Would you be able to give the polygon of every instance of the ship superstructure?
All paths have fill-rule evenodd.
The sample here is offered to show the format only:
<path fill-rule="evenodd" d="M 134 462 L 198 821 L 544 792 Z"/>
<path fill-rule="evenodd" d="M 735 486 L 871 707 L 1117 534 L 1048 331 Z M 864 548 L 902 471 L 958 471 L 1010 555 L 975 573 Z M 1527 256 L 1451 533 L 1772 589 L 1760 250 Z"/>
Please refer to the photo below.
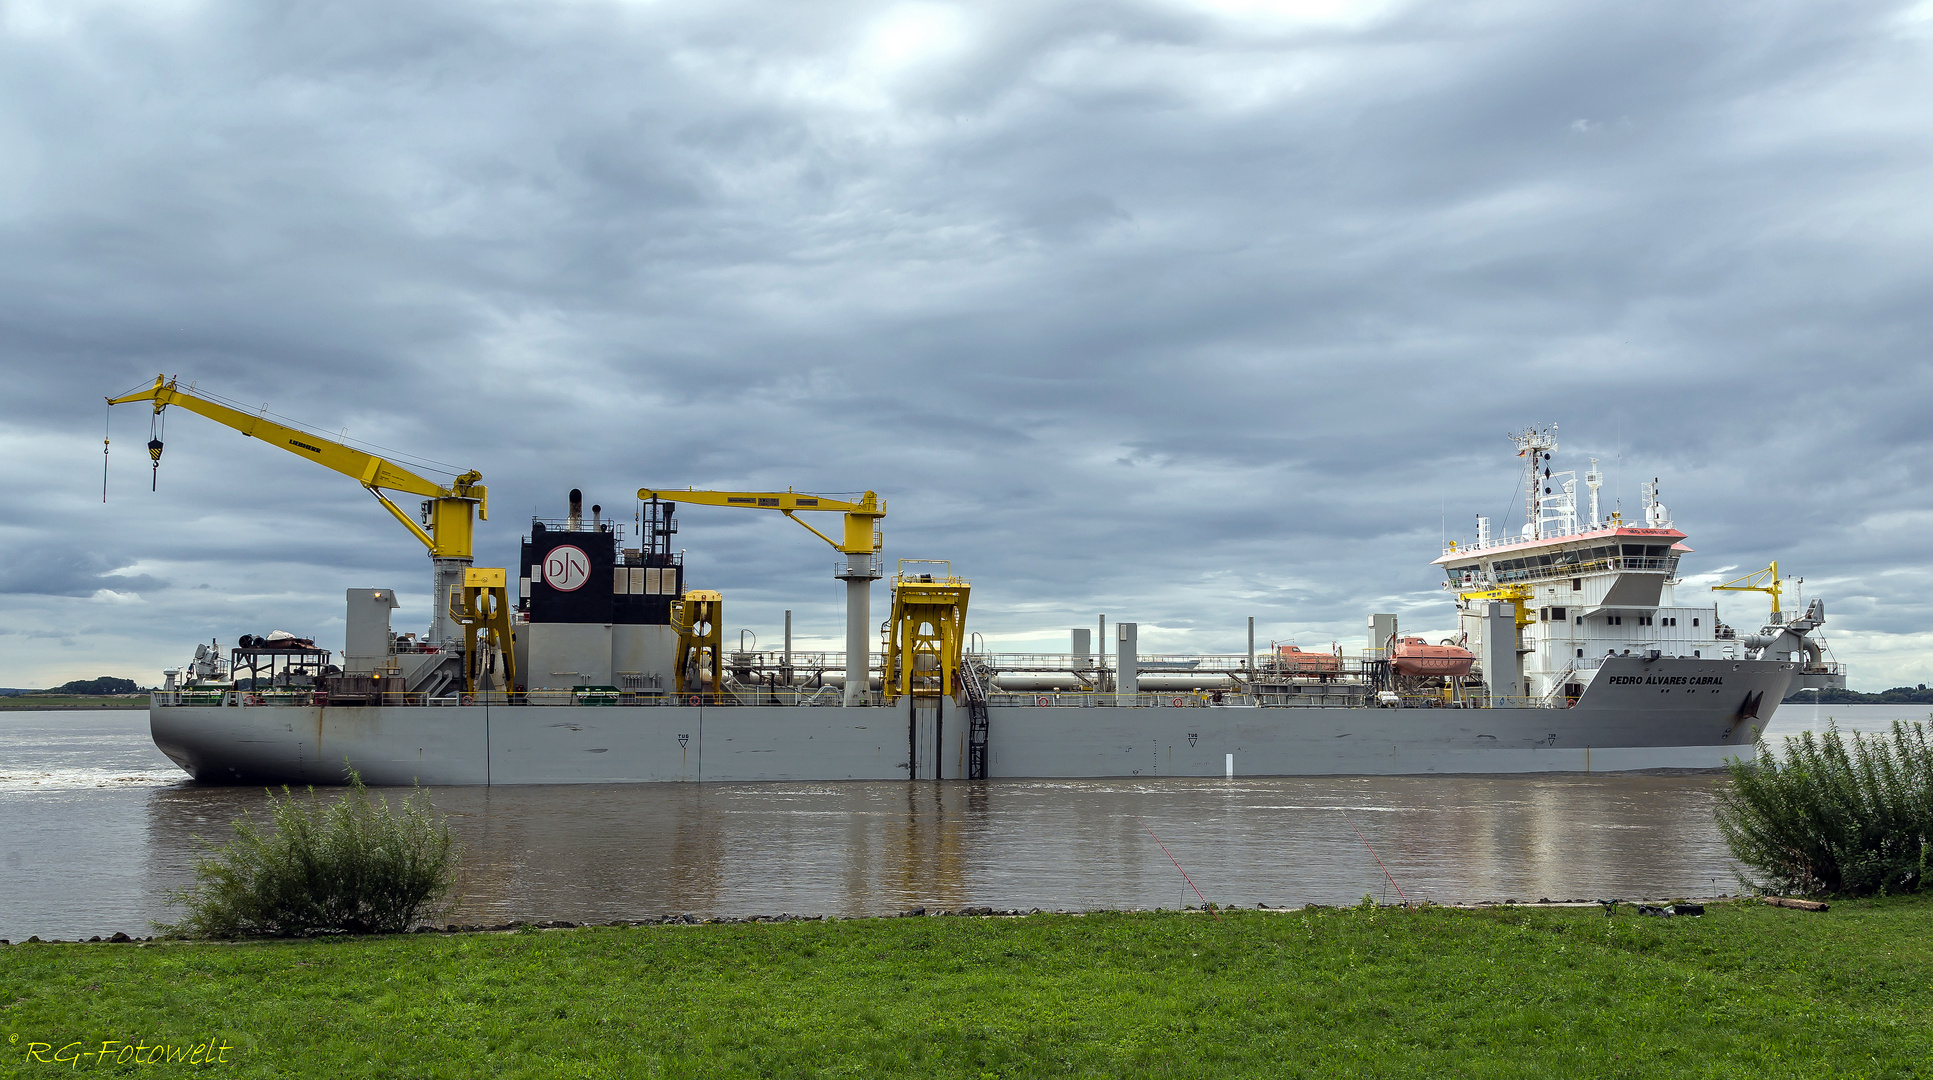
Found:
<path fill-rule="evenodd" d="M 1526 429 L 1511 435 L 1523 463 L 1524 523 L 1516 533 L 1494 534 L 1490 518 L 1478 516 L 1474 542 L 1449 542 L 1435 564 L 1444 570 L 1443 588 L 1456 593 L 1459 641 L 1481 658 L 1478 667 L 1495 700 L 1515 698 L 1526 704 L 1575 703 L 1608 657 L 1793 660 L 1803 665 L 1798 686 L 1844 686 L 1843 674 L 1814 633 L 1824 621 L 1823 601 L 1815 600 L 1796 617 L 1778 610 L 1779 593 L 1772 588 L 1772 614 L 1758 634 L 1743 637 L 1721 622 L 1716 604 L 1682 603 L 1676 594 L 1680 558 L 1692 551 L 1661 498 L 1657 479 L 1642 483 L 1640 520 L 1626 524 L 1620 512 L 1601 514 L 1601 476 L 1596 458 L 1581 478 L 1573 471 L 1555 471 L 1556 427 Z M 1580 505 L 1579 481 L 1588 492 L 1588 512 Z"/>

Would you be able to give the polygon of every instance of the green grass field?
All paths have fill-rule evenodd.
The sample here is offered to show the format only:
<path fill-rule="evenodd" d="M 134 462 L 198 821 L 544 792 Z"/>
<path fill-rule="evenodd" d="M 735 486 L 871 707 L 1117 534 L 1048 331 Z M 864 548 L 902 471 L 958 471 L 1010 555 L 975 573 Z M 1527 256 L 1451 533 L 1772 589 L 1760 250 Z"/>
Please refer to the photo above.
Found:
<path fill-rule="evenodd" d="M 1933 998 L 1933 903 L 1909 898 L 1840 903 L 1823 915 L 1742 903 L 1712 907 L 1704 918 L 1658 919 L 1577 909 L 1260 911 L 993 918 L 918 918 L 594 929 L 241 944 L 21 945 L 0 948 L 0 1032 L 13 1076 L 72 1072 L 158 1075 L 190 1065 L 137 1065 L 104 1043 L 228 1046 L 209 1075 L 608 1077 L 1005 1076 L 1850 1077 L 1917 1076 L 1933 1072 L 1928 1010 Z"/>

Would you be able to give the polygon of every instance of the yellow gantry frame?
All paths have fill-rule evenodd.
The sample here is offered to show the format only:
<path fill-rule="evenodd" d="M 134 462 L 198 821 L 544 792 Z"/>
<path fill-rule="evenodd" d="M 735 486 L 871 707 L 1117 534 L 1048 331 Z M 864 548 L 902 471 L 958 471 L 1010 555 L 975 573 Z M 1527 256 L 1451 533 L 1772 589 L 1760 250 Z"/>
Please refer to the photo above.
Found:
<path fill-rule="evenodd" d="M 688 590 L 672 606 L 671 621 L 678 634 L 677 653 L 674 664 L 679 693 L 694 694 L 722 694 L 722 593 L 709 590 Z"/>
<path fill-rule="evenodd" d="M 482 474 L 474 470 L 463 473 L 446 487 L 385 460 L 300 429 L 272 422 L 263 415 L 241 411 L 179 388 L 175 379 L 158 376 L 152 387 L 118 398 L 107 399 L 110 405 L 150 400 L 157 415 L 170 406 L 178 406 L 357 480 L 437 558 L 472 559 L 474 516 L 487 520 L 487 488 L 479 482 Z M 428 531 L 384 495 L 384 490 L 420 495 L 433 501 Z"/>
<path fill-rule="evenodd" d="M 507 572 L 500 568 L 470 568 L 465 570 L 462 590 L 452 590 L 450 618 L 460 626 L 464 649 L 466 693 L 475 694 L 479 689 L 483 654 L 480 648 L 482 638 L 493 638 L 504 663 L 504 690 L 517 686 L 515 655 L 510 617 L 511 607 L 507 592 Z"/>
<path fill-rule="evenodd" d="M 865 491 L 858 502 L 850 502 L 819 495 L 790 492 L 747 492 L 640 488 L 637 499 L 666 501 L 694 505 L 739 507 L 772 510 L 782 513 L 842 553 L 877 553 L 881 550 L 879 521 L 887 512 L 873 491 Z M 844 512 L 843 542 L 836 541 L 795 515 L 799 512 Z"/>
<path fill-rule="evenodd" d="M 1723 584 L 1710 587 L 1715 591 L 1757 591 L 1768 594 L 1771 598 L 1772 611 L 1775 616 L 1782 613 L 1781 594 L 1781 585 L 1777 562 L 1773 560 L 1767 568 Z"/>
<path fill-rule="evenodd" d="M 888 626 L 882 686 L 888 703 L 901 696 L 954 696 L 964 642 L 964 624 L 971 584 L 952 575 L 950 563 L 942 561 L 902 560 L 894 582 L 892 611 Z M 943 573 L 909 574 L 905 568 L 910 564 L 945 566 Z"/>

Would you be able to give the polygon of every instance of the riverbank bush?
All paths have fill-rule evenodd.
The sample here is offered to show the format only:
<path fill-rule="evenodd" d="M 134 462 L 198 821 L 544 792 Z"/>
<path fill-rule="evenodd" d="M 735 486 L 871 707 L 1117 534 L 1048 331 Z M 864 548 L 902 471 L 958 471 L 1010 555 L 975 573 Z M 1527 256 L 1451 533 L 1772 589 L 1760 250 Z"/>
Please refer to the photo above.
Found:
<path fill-rule="evenodd" d="M 379 934 L 400 932 L 436 910 L 453 892 L 459 853 L 447 823 L 420 789 L 403 798 L 400 810 L 392 809 L 385 797 L 371 793 L 352 770 L 350 788 L 325 804 L 311 786 L 305 796 L 269 793 L 270 830 L 238 818 L 231 842 L 206 851 L 197 862 L 194 885 L 170 894 L 170 900 L 186 909 L 180 922 L 158 928 L 173 936 L 200 938 L 295 937 L 323 934 Z"/>
<path fill-rule="evenodd" d="M 1730 785 L 1720 792 L 1716 823 L 1733 856 L 1756 875 L 1745 875 L 1744 884 L 1757 891 L 1811 895 L 1860 896 L 1918 891 L 1925 887 L 1930 842 L 1933 838 L 1933 750 L 1924 724 L 1895 721 L 1891 736 L 1854 734 L 1849 740 L 1834 727 L 1818 738 L 1809 732 L 1786 741 L 1783 757 L 1762 744 L 1754 760 L 1730 762 Z"/>
<path fill-rule="evenodd" d="M 1359 908 L 1258 912 L 1105 914 L 1008 918 L 898 918 L 252 942 L 0 946 L 0 1001 L 14 1044 L 0 1043 L 0 1074 L 39 1075 L 53 1067 L 25 1056 L 36 1041 L 44 1058 L 127 1045 L 221 1046 L 221 1077 L 943 1077 L 1395 1077 L 1791 1078 L 1924 1076 L 1933 1048 L 1933 897 L 1844 900 L 1822 915 L 1745 902 L 1707 905 L 1705 917 L 1647 918 L 1619 909 L 1523 907 L 1476 911 Z"/>

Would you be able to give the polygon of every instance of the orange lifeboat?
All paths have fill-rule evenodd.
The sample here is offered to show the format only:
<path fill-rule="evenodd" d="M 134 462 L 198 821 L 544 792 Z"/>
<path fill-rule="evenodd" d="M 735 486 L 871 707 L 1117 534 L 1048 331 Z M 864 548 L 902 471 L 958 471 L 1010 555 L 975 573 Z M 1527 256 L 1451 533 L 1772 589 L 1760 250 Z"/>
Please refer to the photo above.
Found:
<path fill-rule="evenodd" d="M 1278 668 L 1286 672 L 1311 674 L 1339 672 L 1341 666 L 1339 657 L 1327 652 L 1305 652 L 1293 645 L 1282 645 L 1277 648 Z"/>
<path fill-rule="evenodd" d="M 1391 652 L 1392 666 L 1397 673 L 1408 676 L 1463 676 L 1470 672 L 1474 662 L 1473 654 L 1462 648 L 1446 645 L 1430 645 L 1423 638 L 1403 637 L 1396 642 Z"/>

